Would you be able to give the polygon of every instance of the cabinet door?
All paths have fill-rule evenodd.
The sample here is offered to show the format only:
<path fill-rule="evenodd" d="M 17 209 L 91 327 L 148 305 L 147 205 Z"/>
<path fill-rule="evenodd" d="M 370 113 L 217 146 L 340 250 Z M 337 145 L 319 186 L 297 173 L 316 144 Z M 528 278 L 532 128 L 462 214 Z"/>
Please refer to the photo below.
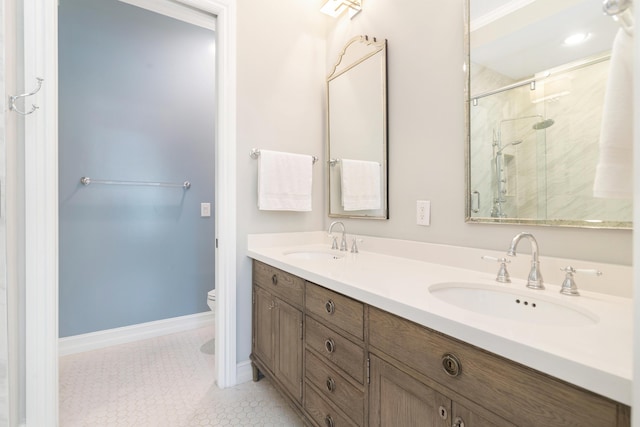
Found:
<path fill-rule="evenodd" d="M 302 312 L 281 300 L 276 299 L 276 303 L 277 307 L 276 316 L 277 327 L 275 336 L 276 352 L 274 374 L 296 400 L 301 403 L 302 392 Z"/>
<path fill-rule="evenodd" d="M 275 304 L 274 297 L 260 288 L 254 286 L 253 306 L 253 352 L 267 368 L 273 370 L 274 365 L 275 345 L 274 314 Z"/>
<path fill-rule="evenodd" d="M 452 401 L 431 388 L 375 356 L 371 354 L 370 379 L 370 397 L 369 418 L 371 426 L 381 427 L 385 426 L 394 427 L 398 426 L 409 427 L 451 427 L 450 410 Z"/>

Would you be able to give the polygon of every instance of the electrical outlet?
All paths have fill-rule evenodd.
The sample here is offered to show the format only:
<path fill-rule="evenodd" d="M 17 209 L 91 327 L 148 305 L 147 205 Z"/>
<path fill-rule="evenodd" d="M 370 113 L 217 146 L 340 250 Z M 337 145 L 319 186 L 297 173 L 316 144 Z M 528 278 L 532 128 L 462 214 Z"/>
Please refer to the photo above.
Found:
<path fill-rule="evenodd" d="M 428 226 L 430 225 L 430 201 L 418 200 L 416 203 L 416 221 L 417 225 L 421 225 Z"/>

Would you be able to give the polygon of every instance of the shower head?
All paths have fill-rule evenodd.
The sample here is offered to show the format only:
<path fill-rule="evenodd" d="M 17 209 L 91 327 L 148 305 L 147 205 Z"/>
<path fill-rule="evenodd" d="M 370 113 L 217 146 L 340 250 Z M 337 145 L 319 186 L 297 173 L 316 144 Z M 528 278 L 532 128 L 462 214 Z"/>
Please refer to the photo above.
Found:
<path fill-rule="evenodd" d="M 549 128 L 556 122 L 552 119 L 546 119 L 541 115 L 534 115 L 530 116 L 518 117 L 509 119 L 505 119 L 501 121 L 498 130 L 497 139 L 496 141 L 494 135 L 494 147 L 497 147 L 496 155 L 500 155 L 506 148 L 510 146 L 514 146 L 520 144 L 525 141 L 528 137 L 538 130 L 543 130 Z M 531 128 L 525 135 L 518 139 L 501 146 L 500 141 L 501 133 L 500 128 L 503 123 L 513 121 L 525 119 L 531 119 L 536 118 L 542 119 L 541 120 L 533 124 Z"/>
<path fill-rule="evenodd" d="M 546 129 L 550 127 L 555 123 L 553 119 L 546 119 L 536 123 L 531 127 L 535 130 L 542 130 Z"/>

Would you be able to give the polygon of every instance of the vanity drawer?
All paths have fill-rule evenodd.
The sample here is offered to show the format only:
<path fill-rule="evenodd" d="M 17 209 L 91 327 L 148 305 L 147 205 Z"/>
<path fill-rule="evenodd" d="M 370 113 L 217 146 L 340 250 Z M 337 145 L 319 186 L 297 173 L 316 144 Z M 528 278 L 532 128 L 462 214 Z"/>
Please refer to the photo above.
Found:
<path fill-rule="evenodd" d="M 341 411 L 331 404 L 323 399 L 313 388 L 307 384 L 305 386 L 305 410 L 317 426 L 328 427 L 358 427 L 345 415 Z"/>
<path fill-rule="evenodd" d="M 306 381 L 314 386 L 320 393 L 323 396 L 337 406 L 343 411 L 359 426 L 363 425 L 364 415 L 364 392 L 349 382 L 348 380 L 335 370 L 329 367 L 310 351 L 306 351 Z"/>
<path fill-rule="evenodd" d="M 331 327 L 335 327 L 352 335 L 360 340 L 364 340 L 364 305 L 360 302 L 312 283 L 306 281 L 305 308 L 307 312 L 312 314 Z"/>
<path fill-rule="evenodd" d="M 305 319 L 306 341 L 307 348 L 312 350 L 344 371 L 359 383 L 363 384 L 364 380 L 365 362 L 365 353 L 363 348 L 340 335 L 340 334 L 324 326 L 307 315 Z"/>
<path fill-rule="evenodd" d="M 443 335 L 422 326 L 370 306 L 369 313 L 369 340 L 373 353 L 378 353 L 373 347 L 378 349 L 416 371 L 457 392 L 496 414 L 521 426 L 587 426 L 600 427 L 625 425 L 621 420 L 626 415 L 627 407 L 561 381 L 501 357 Z M 461 368 L 457 376 L 451 376 L 445 372 L 444 364 L 452 365 L 451 358 L 447 363 L 442 357 L 448 354 L 455 356 L 460 363 Z"/>
<path fill-rule="evenodd" d="M 255 260 L 253 262 L 253 282 L 259 286 L 267 290 L 271 293 L 286 301 L 299 307 L 303 306 L 304 280 L 291 274 Z"/>

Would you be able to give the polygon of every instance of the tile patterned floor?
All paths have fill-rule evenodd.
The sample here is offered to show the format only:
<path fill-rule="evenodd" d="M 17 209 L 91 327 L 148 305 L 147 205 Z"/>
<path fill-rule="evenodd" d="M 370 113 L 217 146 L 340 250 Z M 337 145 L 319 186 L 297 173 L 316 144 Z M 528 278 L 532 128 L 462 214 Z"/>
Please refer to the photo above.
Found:
<path fill-rule="evenodd" d="M 60 374 L 60 427 L 185 427 L 208 426 L 303 426 L 303 423 L 268 381 L 263 379 L 257 383 L 249 382 L 224 390 L 218 389 L 213 380 L 214 364 L 212 333 L 211 328 L 203 328 L 190 331 L 68 356 L 61 357 L 59 362 Z"/>

